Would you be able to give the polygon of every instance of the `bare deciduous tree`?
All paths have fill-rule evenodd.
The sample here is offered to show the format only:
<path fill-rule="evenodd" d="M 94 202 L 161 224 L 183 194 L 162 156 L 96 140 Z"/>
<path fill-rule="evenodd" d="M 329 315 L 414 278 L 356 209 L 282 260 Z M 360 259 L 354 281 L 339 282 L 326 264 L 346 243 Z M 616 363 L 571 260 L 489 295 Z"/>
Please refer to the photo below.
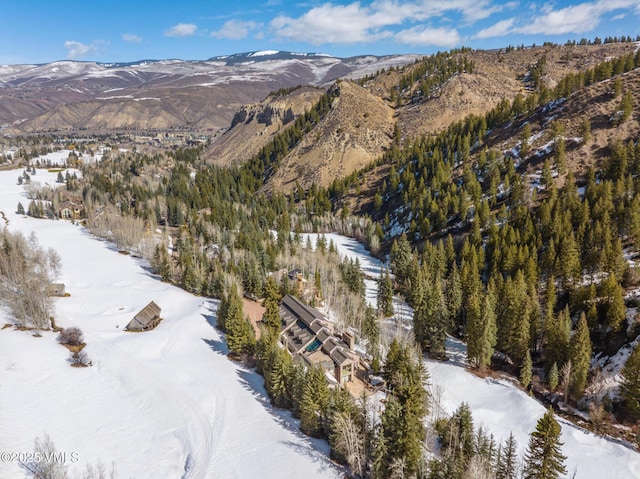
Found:
<path fill-rule="evenodd" d="M 71 327 L 63 329 L 58 338 L 58 340 L 60 343 L 72 346 L 79 346 L 82 342 L 83 338 L 83 334 L 79 327 Z"/>
<path fill-rule="evenodd" d="M 487 457 L 480 455 L 475 455 L 471 457 L 471 458 L 464 474 L 464 479 L 491 479 L 495 477 L 491 462 Z"/>
<path fill-rule="evenodd" d="M 63 461 L 49 460 L 44 459 L 54 457 L 57 453 L 56 449 L 49 435 L 45 434 L 43 439 L 37 437 L 34 442 L 33 458 L 37 457 L 41 459 L 40 461 L 32 461 L 20 464 L 34 479 L 67 479 L 68 475 L 66 466 Z"/>
<path fill-rule="evenodd" d="M 51 278 L 51 274 L 46 254 L 38 244 L 36 236 L 32 234 L 27 242 L 21 234 L 12 234 L 5 229 L 1 236 L 3 246 L 0 250 L 0 301 L 9 307 L 20 325 L 44 329 L 49 328 L 52 309 L 52 303 L 47 290 Z"/>
<path fill-rule="evenodd" d="M 333 418 L 333 425 L 335 437 L 335 447 L 337 452 L 344 457 L 352 473 L 357 476 L 362 476 L 364 472 L 366 464 L 365 451 L 365 441 L 363 432 L 360 426 L 349 413 L 341 412 L 336 412 Z"/>
<path fill-rule="evenodd" d="M 60 273 L 61 267 L 61 259 L 58 253 L 52 248 L 48 248 L 48 264 L 51 275 L 54 282 L 56 282 Z"/>
<path fill-rule="evenodd" d="M 73 365 L 80 366 L 88 366 L 92 363 L 91 362 L 86 352 L 82 351 L 80 351 L 72 354 L 71 359 Z"/>
<path fill-rule="evenodd" d="M 52 441 L 49 434 L 45 433 L 44 438 L 37 437 L 34 442 L 33 458 L 40 459 L 27 462 L 21 462 L 20 465 L 27 473 L 31 477 L 35 479 L 69 479 L 72 477 L 82 479 L 117 479 L 117 473 L 114 462 L 111 468 L 107 476 L 106 468 L 103 463 L 99 461 L 95 464 L 87 464 L 83 472 L 79 475 L 70 476 L 67 466 L 64 461 L 56 460 L 62 454 L 57 450 Z"/>

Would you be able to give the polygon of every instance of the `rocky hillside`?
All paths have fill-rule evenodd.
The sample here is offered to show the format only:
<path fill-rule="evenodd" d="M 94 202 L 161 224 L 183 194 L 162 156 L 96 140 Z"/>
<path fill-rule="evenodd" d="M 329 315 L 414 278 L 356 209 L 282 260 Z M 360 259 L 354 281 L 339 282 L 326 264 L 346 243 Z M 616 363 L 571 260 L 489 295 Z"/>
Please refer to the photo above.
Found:
<path fill-rule="evenodd" d="M 381 156 L 391 145 L 396 124 L 402 142 L 441 131 L 451 124 L 472 114 L 483 115 L 505 99 L 512 101 L 519 93 L 524 97 L 542 84 L 551 90 L 567 73 L 582 71 L 612 57 L 617 57 L 636 48 L 632 42 L 617 44 L 550 46 L 489 51 L 463 51 L 447 57 L 454 61 L 465 61 L 466 67 L 447 76 L 426 95 L 421 92 L 421 85 L 430 75 L 417 74 L 425 63 L 417 61 L 403 68 L 388 68 L 357 83 L 342 81 L 334 87 L 339 93 L 329 114 L 280 160 L 276 172 L 268 180 L 266 190 L 290 191 L 297 183 L 306 188 L 313 183 L 327 187 L 334 179 L 346 176 Z M 258 111 L 272 111 L 272 99 L 268 98 L 265 102 L 242 109 L 237 115 L 232 128 L 213 143 L 209 156 L 224 164 L 243 162 L 273 138 L 281 128 L 287 128 L 287 124 L 277 119 L 269 125 L 258 120 Z M 297 103 L 295 91 L 290 99 L 282 98 L 281 102 Z"/>
<path fill-rule="evenodd" d="M 453 122 L 461 120 L 470 114 L 482 115 L 495 106 L 504 98 L 513 99 L 518 93 L 527 94 L 532 86 L 531 67 L 537 64 L 543 59 L 544 64 L 541 68 L 541 81 L 549 88 L 554 88 L 559 80 L 570 72 L 583 70 L 612 57 L 617 57 L 636 48 L 635 44 L 619 43 L 621 44 L 591 45 L 548 46 L 534 48 L 517 49 L 507 52 L 503 50 L 477 51 L 464 54 L 474 63 L 473 74 L 465 73 L 455 76 L 442 87 L 441 91 L 427 100 L 411 101 L 414 89 L 409 89 L 403 93 L 404 105 L 398 108 L 398 122 L 404 136 L 412 137 L 441 131 Z"/>
<path fill-rule="evenodd" d="M 623 146 L 638 149 L 637 140 L 640 135 L 640 124 L 637 113 L 640 109 L 640 68 L 630 71 L 576 90 L 571 95 L 550 101 L 487 132 L 480 145 L 472 145 L 469 153 L 470 163 L 476 168 L 487 161 L 490 151 L 501 161 L 513 163 L 515 173 L 522 178 L 528 203 L 532 205 L 536 203 L 535 189 L 540 195 L 544 165 L 547 161 L 552 168 L 554 185 L 562 187 L 570 173 L 576 180 L 578 185 L 584 185 L 587 171 L 592 167 L 597 171 L 608 171 L 609 160 L 617 154 L 614 150 Z M 386 201 L 378 207 L 374 207 L 376 192 L 382 191 L 382 185 L 392 183 L 390 162 L 383 162 L 360 177 L 358 192 L 353 188 L 342 200 L 352 211 L 370 214 L 381 222 L 387 214 L 396 223 L 395 234 L 407 230 L 413 214 L 404 207 L 402 195 L 398 195 L 395 201 Z M 631 98 L 631 116 L 621 122 L 625 95 Z M 564 166 L 560 172 L 558 165 L 558 152 L 560 142 L 562 146 Z M 464 175 L 461 167 L 453 170 L 456 183 Z M 448 219 L 450 226 L 454 223 L 453 217 Z M 402 166 L 394 165 L 401 171 Z M 428 185 L 429 179 L 423 179 Z"/>
<path fill-rule="evenodd" d="M 358 85 L 348 81 L 340 81 L 333 87 L 337 95 L 333 101 L 331 111 L 281 162 L 278 169 L 267 185 L 267 190 L 290 191 L 297 183 L 307 189 L 314 182 L 318 185 L 328 185 L 333 179 L 346 176 L 370 163 L 389 147 L 393 139 L 393 131 L 395 122 L 393 109 L 379 97 L 372 94 Z"/>
<path fill-rule="evenodd" d="M 311 109 L 314 105 L 325 92 L 323 88 L 302 87 L 279 94 L 271 94 L 262 102 L 244 106 L 236 112 L 229 128 L 205 153 L 205 158 L 213 164 L 222 166 L 239 164 L 254 155 L 283 128 L 290 124 L 296 117 Z"/>

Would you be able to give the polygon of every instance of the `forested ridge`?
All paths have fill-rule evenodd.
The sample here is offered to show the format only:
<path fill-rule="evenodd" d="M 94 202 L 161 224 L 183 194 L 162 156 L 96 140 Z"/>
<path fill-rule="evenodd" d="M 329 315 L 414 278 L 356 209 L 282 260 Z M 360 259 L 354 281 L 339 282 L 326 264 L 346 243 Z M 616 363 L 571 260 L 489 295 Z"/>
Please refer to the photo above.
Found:
<path fill-rule="evenodd" d="M 490 368 L 493 352 L 501 352 L 525 387 L 532 387 L 532 367 L 537 371 L 535 388 L 550 394 L 559 387 L 565 399 L 583 407 L 612 409 L 610 398 L 585 391 L 590 381 L 599 373 L 590 366 L 594 354 L 611 356 L 639 335 L 634 317 L 627 322 L 627 307 L 635 307 L 634 300 L 625 301 L 625 291 L 637 285 L 637 270 L 627 259 L 638 252 L 640 218 L 638 181 L 640 150 L 635 134 L 608 144 L 603 159 L 574 171 L 565 164 L 568 135 L 561 120 L 547 120 L 537 137 L 546 134 L 550 139 L 545 148 L 534 151 L 529 143 L 535 138 L 529 122 L 533 116 L 552 117 L 558 115 L 567 97 L 591 85 L 610 81 L 609 95 L 616 102 L 607 123 L 599 128 L 614 129 L 627 122 L 637 122 L 633 116 L 637 81 L 634 70 L 640 66 L 640 55 L 636 52 L 598 65 L 581 73 L 567 75 L 552 91 L 533 77 L 531 94 L 504 101 L 484 117 L 474 116 L 452 125 L 441 134 L 398 145 L 367 170 L 336 181 L 329 189 L 331 198 L 339 204 L 361 187 L 363 175 L 386 171 L 367 210 L 382 223 L 386 239 L 392 241 L 391 264 L 398 290 L 414 306 L 414 331 L 417 341 L 435 357 L 444 355 L 444 334 L 455 334 L 467 339 L 470 364 L 480 369 Z M 612 408 L 621 417 L 636 421 L 628 386 L 624 386 L 622 401 Z M 579 127 L 579 137 L 570 141 L 588 145 L 592 134 L 592 124 L 586 119 Z M 516 146 L 505 150 L 495 139 L 505 127 L 517 139 Z M 632 375 L 628 368 L 623 375 L 627 382 Z M 393 238 L 399 231 L 405 231 L 401 239 Z"/>
<path fill-rule="evenodd" d="M 550 411 L 539 421 L 522 463 L 517 459 L 513 437 L 499 445 L 484 431 L 475 429 L 467 405 L 433 426 L 442 449 L 439 457 L 426 455 L 424 420 L 429 409 L 423 354 L 445 359 L 447 334 L 465 339 L 470 367 L 488 375 L 495 368 L 512 374 L 523 387 L 554 403 L 561 401 L 599 417 L 598 429 L 610 414 L 637 429 L 640 367 L 638 347 L 624 367 L 620 396 L 602 395 L 589 388 L 598 376 L 592 361 L 596 354 L 610 356 L 639 337 L 640 328 L 627 310 L 637 304 L 624 293 L 640 284 L 640 276 L 628 258 L 637 254 L 640 243 L 640 151 L 637 135 L 637 78 L 640 51 L 567 76 L 552 89 L 539 80 L 545 60 L 531 66 L 528 94 L 505 100 L 485 115 L 473 115 L 437 134 L 408 140 L 396 130 L 392 147 L 376 162 L 328 187 L 297 188 L 290 194 L 261 194 L 261 189 L 288 151 L 330 111 L 333 89 L 310 111 L 298 118 L 244 165 L 232 168 L 211 167 L 201 160 L 199 148 L 166 153 L 114 152 L 98 164 L 83 166 L 83 180 L 67 178 L 68 188 L 81 191 L 90 229 L 115 241 L 120 248 L 144 254 L 162 280 L 172 282 L 194 293 L 221 299 L 217 323 L 226 333 L 232 355 L 256 363 L 275 405 L 292 409 L 306 434 L 330 439 L 333 457 L 345 464 L 354 477 L 560 477 L 565 472 L 559 441 L 559 427 Z M 323 302 L 335 312 L 341 329 L 355 331 L 373 370 L 386 380 L 388 396 L 378 422 L 373 422 L 367 401 L 355 400 L 341 388 L 329 388 L 321 370 L 302 368 L 278 344 L 278 302 L 284 294 L 298 294 L 309 303 Z M 588 121 L 581 122 L 579 139 L 569 135 L 561 119 L 555 118 L 572 95 L 607 81 L 616 106 L 601 129 L 627 128 L 631 137 L 608 144 L 606 157 L 577 170 L 567 163 L 567 146 L 587 145 L 597 129 Z M 364 298 L 364 275 L 357 263 L 339 258 L 333 245 L 320 236 L 315 251 L 300 238 L 302 233 L 334 231 L 356 237 L 380 255 L 388 254 L 390 270 L 380 277 L 377 308 L 367 307 Z M 401 78 L 397 91 L 426 97 L 455 74 L 474 69 L 470 51 L 463 57 L 440 54 Z M 413 308 L 413 339 L 399 342 L 384 329 L 382 319 L 393 314 L 391 295 L 401 295 Z M 243 312 L 242 294 L 264 299 L 264 326 L 258 340 Z M 268 273 L 299 266 L 312 285 L 310 295 L 301 295 L 286 279 L 278 283 Z M 367 174 L 380 177 L 369 203 L 354 213 L 349 198 L 361 195 Z M 544 148 L 533 147 L 545 134 L 548 141 Z M 502 148 L 507 136 L 511 147 Z"/>

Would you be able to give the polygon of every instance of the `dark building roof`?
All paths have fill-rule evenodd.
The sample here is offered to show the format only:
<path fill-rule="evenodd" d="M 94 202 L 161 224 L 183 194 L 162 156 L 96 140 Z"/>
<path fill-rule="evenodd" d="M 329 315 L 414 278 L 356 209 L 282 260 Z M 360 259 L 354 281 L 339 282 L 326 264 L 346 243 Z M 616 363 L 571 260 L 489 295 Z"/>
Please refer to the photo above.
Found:
<path fill-rule="evenodd" d="M 161 308 L 153 301 L 152 301 L 138 313 L 134 317 L 126 327 L 127 330 L 146 330 L 155 327 L 154 323 L 160 316 Z"/>
<path fill-rule="evenodd" d="M 283 323 L 282 337 L 287 348 L 292 354 L 302 354 L 306 351 L 314 351 L 321 348 L 322 352 L 332 359 L 334 364 L 341 366 L 348 362 L 354 362 L 348 353 L 348 346 L 341 339 L 334 336 L 326 325 L 326 318 L 317 310 L 306 305 L 293 296 L 289 295 L 282 298 L 280 306 L 280 313 Z"/>
<path fill-rule="evenodd" d="M 317 310 L 306 305 L 295 297 L 290 295 L 287 295 L 282 298 L 280 312 L 282 318 L 288 325 L 291 321 L 300 320 L 310 329 L 314 330 L 314 323 L 319 320 L 318 324 L 315 327 L 319 330 L 323 326 L 320 322 L 326 321 L 326 318 Z"/>

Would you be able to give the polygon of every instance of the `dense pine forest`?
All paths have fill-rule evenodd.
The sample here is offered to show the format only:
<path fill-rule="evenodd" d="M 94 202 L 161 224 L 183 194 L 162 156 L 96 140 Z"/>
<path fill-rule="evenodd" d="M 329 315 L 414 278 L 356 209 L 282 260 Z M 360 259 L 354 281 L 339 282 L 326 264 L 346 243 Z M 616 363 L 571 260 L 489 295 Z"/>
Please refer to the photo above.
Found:
<path fill-rule="evenodd" d="M 551 89 L 543 83 L 544 57 L 531 66 L 525 93 L 503 101 L 485 115 L 473 115 L 435 135 L 405 139 L 397 128 L 391 148 L 374 163 L 326 188 L 313 184 L 308 190 L 298 187 L 290 194 L 262 194 L 262 188 L 282 159 L 330 111 L 335 92 L 330 88 L 313 109 L 295 119 L 253 158 L 237 168 L 212 167 L 200 159 L 200 148 L 158 153 L 112 151 L 100 163 L 82 166 L 82 177 L 61 177 L 67 188 L 32 191 L 27 211 L 33 216 L 48 216 L 69 192 L 82 198 L 90 231 L 114 241 L 119 249 L 144 256 L 163 281 L 172 282 L 193 293 L 221 299 L 217 320 L 234 358 L 247 361 L 261 372 L 274 405 L 292 410 L 305 434 L 329 439 L 333 457 L 345 465 L 352 477 L 504 478 L 565 476 L 558 426 L 551 409 L 539 421 L 521 462 L 513 436 L 501 445 L 475 424 L 465 403 L 451 416 L 428 426 L 425 421 L 431 402 L 424 387 L 428 380 L 422 354 L 445 360 L 447 334 L 466 340 L 469 367 L 480 375 L 502 370 L 550 406 L 561 401 L 572 410 L 589 411 L 594 430 L 615 420 L 636 427 L 640 418 L 640 348 L 636 348 L 624 366 L 619 398 L 598 394 L 590 387 L 597 377 L 594 356 L 611 356 L 640 335 L 637 319 L 630 314 L 638 301 L 624 294 L 640 284 L 633 258 L 640 247 L 640 145 L 635 137 L 607 144 L 605 159 L 578 166 L 567 163 L 567 149 L 589 144 L 596 128 L 615 129 L 637 121 L 639 51 L 567 76 Z M 329 387 L 321 369 L 301 367 L 278 343 L 280 298 L 293 293 L 311 305 L 322 303 L 334 313 L 339 329 L 355 331 L 374 372 L 384 377 L 388 396 L 379 418 L 365 397 L 355 400 L 345 389 Z M 388 96 L 394 104 L 427 99 L 454 75 L 474 71 L 472 52 L 466 49 L 428 57 L 400 77 Z M 357 263 L 338 257 L 333 244 L 320 236 L 315 251 L 301 239 L 302 233 L 326 233 L 334 231 L 357 238 L 387 262 L 389 268 L 378 280 L 377 309 L 365 304 L 364 274 Z M 605 83 L 617 107 L 602 126 L 582 121 L 578 138 L 560 113 L 570 97 L 589 87 Z M 393 315 L 392 295 L 402 296 L 413 309 L 413 337 L 401 339 L 382 322 Z M 242 295 L 263 300 L 266 310 L 259 339 L 243 311 Z M 300 268 L 313 286 L 306 295 L 270 274 L 283 268 Z M 44 253 L 4 234 L 5 249 L 20 245 L 26 258 L 44 259 Z M 367 177 L 379 178 L 356 209 L 350 200 L 361 194 Z M 426 451 L 427 427 L 438 438 L 439 454 Z M 542 138 L 548 140 L 542 149 L 533 147 Z M 507 136 L 515 146 L 501 148 Z"/>

